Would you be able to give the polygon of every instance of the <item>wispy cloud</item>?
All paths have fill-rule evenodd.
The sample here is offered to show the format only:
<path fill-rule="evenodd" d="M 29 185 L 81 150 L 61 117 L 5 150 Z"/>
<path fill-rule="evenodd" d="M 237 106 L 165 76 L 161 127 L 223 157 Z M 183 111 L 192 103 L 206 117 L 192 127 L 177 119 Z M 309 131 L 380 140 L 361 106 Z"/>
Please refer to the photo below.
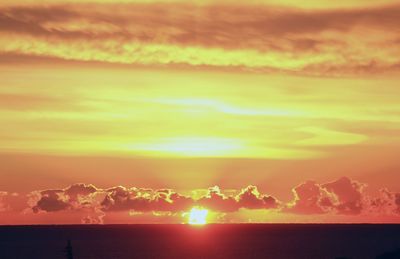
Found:
<path fill-rule="evenodd" d="M 71 60 L 148 65 L 164 65 L 207 66 L 216 68 L 266 72 L 279 71 L 294 73 L 326 75 L 370 73 L 398 70 L 399 64 L 398 34 L 400 6 L 393 6 L 352 9 L 310 10 L 252 4 L 242 5 L 187 4 L 177 2 L 173 3 L 89 4 L 75 4 L 43 7 L 34 5 L 21 7 L 3 7 L 0 11 L 0 33 L 1 51 L 6 54 L 20 54 L 28 56 L 51 57 Z"/>

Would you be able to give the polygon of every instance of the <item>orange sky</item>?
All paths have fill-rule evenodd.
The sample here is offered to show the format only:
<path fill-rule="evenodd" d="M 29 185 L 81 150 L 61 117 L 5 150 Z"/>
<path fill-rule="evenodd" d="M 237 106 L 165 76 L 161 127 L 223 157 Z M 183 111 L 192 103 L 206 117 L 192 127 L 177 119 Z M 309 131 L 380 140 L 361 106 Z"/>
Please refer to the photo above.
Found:
<path fill-rule="evenodd" d="M 400 150 L 400 73 L 400 6 L 394 1 L 309 1 L 302 3 L 293 0 L 279 1 L 215 1 L 92 0 L 84 2 L 71 0 L 17 1 L 0 1 L 0 224 L 115 223 L 177 223 L 187 221 L 182 215 L 196 205 L 212 211 L 210 222 L 400 222 L 399 154 Z"/>

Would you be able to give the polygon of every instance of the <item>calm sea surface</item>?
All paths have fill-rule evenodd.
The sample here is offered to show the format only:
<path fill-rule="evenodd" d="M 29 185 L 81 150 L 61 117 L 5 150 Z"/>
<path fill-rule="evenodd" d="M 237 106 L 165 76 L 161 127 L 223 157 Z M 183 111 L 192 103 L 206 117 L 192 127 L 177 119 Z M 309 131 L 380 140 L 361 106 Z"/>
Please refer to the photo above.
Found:
<path fill-rule="evenodd" d="M 209 225 L 198 227 L 186 225 L 101 225 L 53 226 L 0 226 L 0 258 L 49 259 L 67 258 L 64 251 L 68 240 L 71 240 L 74 259 L 90 259 L 98 258 L 102 259 L 125 258 L 221 258 L 271 258 L 275 259 L 296 258 L 358 258 L 362 259 L 373 258 L 382 253 L 400 248 L 400 225 L 334 225 L 258 224 L 240 224 L 236 225 Z"/>

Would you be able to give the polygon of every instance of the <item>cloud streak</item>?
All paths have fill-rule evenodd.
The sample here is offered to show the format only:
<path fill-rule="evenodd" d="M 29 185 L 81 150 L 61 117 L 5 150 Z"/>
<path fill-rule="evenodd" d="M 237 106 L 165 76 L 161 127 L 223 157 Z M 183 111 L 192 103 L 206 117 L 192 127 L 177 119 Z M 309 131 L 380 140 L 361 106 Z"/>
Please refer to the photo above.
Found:
<path fill-rule="evenodd" d="M 201 5 L 178 3 L 132 3 L 128 4 L 79 4 L 40 6 L 6 7 L 0 8 L 0 51 L 4 54 L 17 54 L 29 57 L 54 57 L 60 59 L 157 66 L 166 65 L 202 66 L 227 69 L 236 69 L 248 71 L 277 71 L 323 75 L 328 74 L 348 74 L 397 70 L 399 66 L 398 34 L 400 6 L 379 7 L 358 9 L 310 10 L 252 4 L 244 5 Z"/>

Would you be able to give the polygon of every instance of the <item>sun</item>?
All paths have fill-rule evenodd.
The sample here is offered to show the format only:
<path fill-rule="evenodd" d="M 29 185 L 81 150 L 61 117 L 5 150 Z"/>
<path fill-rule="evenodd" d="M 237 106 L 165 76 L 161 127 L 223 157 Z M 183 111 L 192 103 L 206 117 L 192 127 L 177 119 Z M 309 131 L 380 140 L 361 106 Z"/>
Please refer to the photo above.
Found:
<path fill-rule="evenodd" d="M 193 207 L 187 215 L 188 215 L 188 224 L 193 225 L 203 225 L 207 224 L 207 218 L 209 210 L 197 207 Z"/>

